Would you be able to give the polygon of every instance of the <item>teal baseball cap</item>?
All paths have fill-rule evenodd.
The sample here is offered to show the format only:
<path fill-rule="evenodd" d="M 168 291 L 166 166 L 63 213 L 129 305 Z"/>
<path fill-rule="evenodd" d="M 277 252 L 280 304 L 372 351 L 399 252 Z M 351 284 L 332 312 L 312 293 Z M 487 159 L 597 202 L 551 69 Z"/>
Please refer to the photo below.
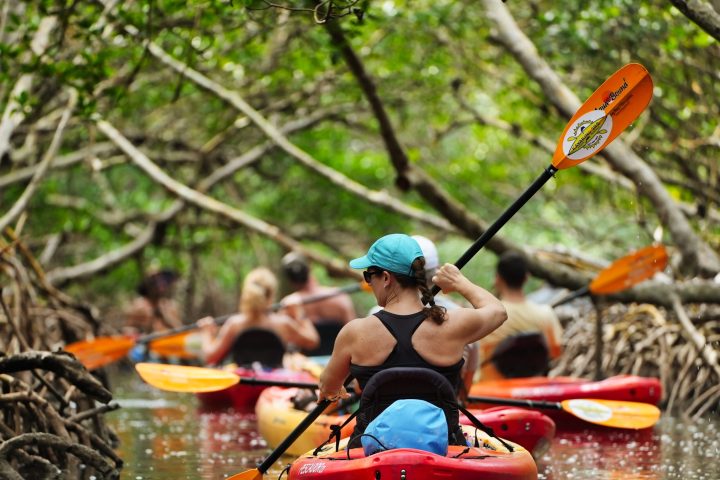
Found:
<path fill-rule="evenodd" d="M 413 276 L 412 263 L 419 257 L 423 257 L 423 252 L 420 246 L 416 240 L 409 236 L 404 234 L 391 234 L 382 237 L 373 243 L 366 255 L 352 260 L 348 263 L 352 269 L 364 269 L 373 266 L 401 275 Z"/>

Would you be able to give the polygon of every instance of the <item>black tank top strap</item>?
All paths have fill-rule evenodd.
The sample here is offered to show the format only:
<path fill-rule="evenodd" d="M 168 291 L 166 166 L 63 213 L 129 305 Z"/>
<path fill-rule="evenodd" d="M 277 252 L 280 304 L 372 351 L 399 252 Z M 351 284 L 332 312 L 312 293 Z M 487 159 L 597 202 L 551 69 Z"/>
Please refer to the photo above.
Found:
<path fill-rule="evenodd" d="M 392 362 L 398 364 L 403 364 L 414 363 L 418 361 L 423 361 L 412 345 L 412 338 L 415 332 L 427 317 L 425 312 L 423 311 L 408 315 L 401 315 L 393 314 L 382 310 L 374 314 L 378 318 L 394 337 L 397 343 L 385 363 Z"/>

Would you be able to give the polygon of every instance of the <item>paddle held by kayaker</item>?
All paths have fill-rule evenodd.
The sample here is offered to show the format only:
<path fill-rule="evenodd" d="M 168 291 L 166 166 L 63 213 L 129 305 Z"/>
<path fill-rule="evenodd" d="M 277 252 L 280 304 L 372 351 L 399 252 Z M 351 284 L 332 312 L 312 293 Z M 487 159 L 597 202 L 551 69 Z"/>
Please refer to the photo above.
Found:
<path fill-rule="evenodd" d="M 292 347 L 312 349 L 319 344 L 319 336 L 311 321 L 304 313 L 300 298 L 288 300 L 283 312 L 272 312 L 271 307 L 277 291 L 277 279 L 269 269 L 261 267 L 251 271 L 244 280 L 239 305 L 239 313 L 229 318 L 218 331 L 213 317 L 206 317 L 198 321 L 202 334 L 202 350 L 205 361 L 211 365 L 219 363 L 228 355 L 237 337 L 244 331 L 251 328 L 267 329 L 275 333 L 286 347 Z"/>
<path fill-rule="evenodd" d="M 310 356 L 325 356 L 331 353 L 337 335 L 341 327 L 356 317 L 355 309 L 350 295 L 346 293 L 334 294 L 339 290 L 335 287 L 321 285 L 313 274 L 309 261 L 300 253 L 291 251 L 282 258 L 281 265 L 284 276 L 291 286 L 293 293 L 283 298 L 280 302 L 284 305 L 290 300 L 298 296 L 304 302 L 305 314 L 313 322 L 320 336 L 320 346 L 311 350 L 304 349 L 303 353 Z M 309 299 L 317 298 L 322 296 L 327 296 L 319 301 L 305 302 Z"/>
<path fill-rule="evenodd" d="M 291 295 L 298 294 L 302 300 L 332 293 L 337 291 L 337 287 L 322 285 L 313 274 L 308 261 L 304 256 L 296 252 L 290 252 L 283 257 L 281 262 L 283 274 L 292 287 L 293 293 L 285 297 L 280 301 L 284 304 Z M 304 305 L 306 315 L 315 325 L 331 323 L 344 325 L 356 317 L 355 309 L 350 295 L 344 293 L 330 296 L 319 301 L 310 302 Z"/>
<path fill-rule="evenodd" d="M 365 269 L 363 274 L 383 310 L 367 317 L 355 319 L 343 327 L 336 340 L 330 361 L 320 377 L 320 399 L 334 400 L 346 395 L 342 383 L 351 373 L 362 389 L 374 374 L 392 367 L 416 367 L 432 369 L 444 376 L 457 391 L 463 364 L 463 350 L 466 345 L 484 337 L 502 324 L 507 316 L 502 303 L 487 290 L 470 282 L 454 265 L 444 264 L 432 279 L 445 293 L 459 292 L 474 308 L 457 308 L 449 311 L 435 303 L 425 276 L 425 259 L 417 240 L 403 234 L 391 234 L 381 238 L 372 245 L 365 256 L 352 260 L 350 266 L 356 269 Z"/>

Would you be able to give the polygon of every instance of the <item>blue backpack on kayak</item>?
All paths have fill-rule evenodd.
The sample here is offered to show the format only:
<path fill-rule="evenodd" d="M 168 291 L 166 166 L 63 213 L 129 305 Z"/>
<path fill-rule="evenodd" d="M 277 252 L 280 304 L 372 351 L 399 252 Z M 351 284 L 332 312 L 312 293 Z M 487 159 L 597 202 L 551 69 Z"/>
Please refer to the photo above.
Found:
<path fill-rule="evenodd" d="M 416 367 L 394 367 L 376 372 L 366 384 L 363 390 L 357 415 L 356 426 L 349 443 L 350 448 L 362 447 L 366 455 L 378 451 L 397 448 L 413 448 L 444 455 L 448 452 L 448 445 L 468 445 L 459 425 L 459 414 L 454 388 L 444 376 L 431 369 Z"/>
<path fill-rule="evenodd" d="M 347 446 L 349 455 L 350 449 L 362 447 L 366 455 L 395 448 L 414 448 L 443 455 L 447 455 L 448 445 L 470 446 L 459 423 L 459 411 L 463 412 L 476 428 L 497 439 L 512 453 L 513 447 L 497 436 L 457 402 L 454 388 L 446 378 L 434 370 L 417 367 L 393 367 L 375 373 L 366 384 L 361 396 L 359 408 L 340 425 L 331 425 L 329 438 L 314 450 L 313 455 L 318 455 L 327 444 L 335 439 L 335 450 L 339 452 L 342 429 L 355 418 L 356 424 Z M 476 436 L 474 446 L 479 446 Z M 375 442 L 370 441 L 375 436 Z"/>
<path fill-rule="evenodd" d="M 426 451 L 445 456 L 449 450 L 447 417 L 442 409 L 426 401 L 417 399 L 402 399 L 394 402 L 369 423 L 361 437 L 361 441 L 365 455 L 371 455 L 380 451 L 399 448 L 411 448 Z"/>

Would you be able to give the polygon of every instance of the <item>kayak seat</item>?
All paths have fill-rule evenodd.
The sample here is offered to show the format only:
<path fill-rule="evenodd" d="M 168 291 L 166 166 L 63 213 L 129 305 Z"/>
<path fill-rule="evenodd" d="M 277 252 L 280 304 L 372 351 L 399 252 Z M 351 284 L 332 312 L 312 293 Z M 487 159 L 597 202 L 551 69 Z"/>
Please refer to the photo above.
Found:
<path fill-rule="evenodd" d="M 311 350 L 304 350 L 303 353 L 308 356 L 324 356 L 331 355 L 334 347 L 334 343 L 337 336 L 343 325 L 335 322 L 322 322 L 315 324 L 315 326 L 320 338 L 319 346 Z"/>
<path fill-rule="evenodd" d="M 396 367 L 380 371 L 371 377 L 362 393 L 356 422 L 356 426 L 350 441 L 350 447 L 360 447 L 360 435 L 365 431 L 369 423 L 396 400 L 405 399 L 417 399 L 426 401 L 442 409 L 445 414 L 448 425 L 448 440 L 450 445 L 467 445 L 459 423 L 459 415 L 455 392 L 449 381 L 439 373 L 426 368 L 406 367 Z"/>
<path fill-rule="evenodd" d="M 257 362 L 267 368 L 279 368 L 283 366 L 283 359 L 285 352 L 285 346 L 277 335 L 270 330 L 261 328 L 251 328 L 244 331 L 236 338 L 230 351 L 230 355 L 234 363 L 241 367 L 248 367 Z"/>
<path fill-rule="evenodd" d="M 490 360 L 498 371 L 506 378 L 513 378 L 546 375 L 550 367 L 550 359 L 548 346 L 544 335 L 538 331 L 510 336 L 501 341 L 496 347 Z"/>

